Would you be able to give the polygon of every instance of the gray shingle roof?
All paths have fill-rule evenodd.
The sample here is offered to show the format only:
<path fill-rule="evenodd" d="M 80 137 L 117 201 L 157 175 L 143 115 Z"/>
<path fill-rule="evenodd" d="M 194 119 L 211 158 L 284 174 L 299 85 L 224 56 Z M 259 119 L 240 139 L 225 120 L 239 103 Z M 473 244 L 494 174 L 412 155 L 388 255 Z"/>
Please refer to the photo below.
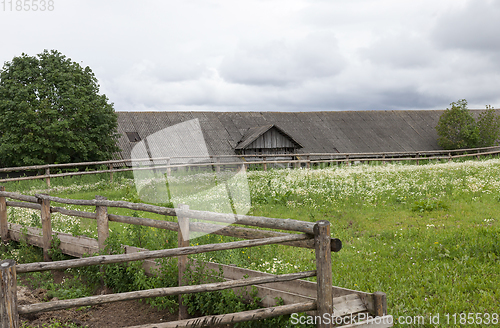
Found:
<path fill-rule="evenodd" d="M 126 132 L 137 132 L 142 140 L 149 135 L 172 125 L 194 119 L 198 119 L 210 155 L 234 155 L 235 148 L 240 148 L 274 126 L 281 130 L 303 148 L 299 149 L 298 153 L 325 153 L 388 152 L 438 150 L 436 126 L 443 110 L 427 111 L 423 110 L 405 111 L 390 110 L 392 111 L 360 111 L 286 112 L 118 112 L 118 132 L 122 135 L 119 141 L 122 158 L 130 158 L 130 152 L 135 143 L 129 141 Z"/>

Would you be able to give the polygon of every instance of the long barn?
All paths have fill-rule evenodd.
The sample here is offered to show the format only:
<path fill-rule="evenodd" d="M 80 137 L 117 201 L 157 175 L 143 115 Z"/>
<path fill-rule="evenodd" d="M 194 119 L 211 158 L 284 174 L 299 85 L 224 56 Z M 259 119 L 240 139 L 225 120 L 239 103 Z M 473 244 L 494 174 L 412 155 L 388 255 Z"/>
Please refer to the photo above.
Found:
<path fill-rule="evenodd" d="M 438 150 L 436 126 L 443 110 L 426 111 L 422 110 L 406 111 L 392 111 L 341 111 L 307 112 L 118 112 L 118 131 L 121 135 L 119 142 L 122 158 L 130 158 L 133 147 L 142 141 L 153 140 L 150 136 L 154 135 L 165 129 L 177 126 L 181 123 L 194 122 L 199 125 L 209 155 L 261 154 L 272 153 L 350 153 L 373 152 L 396 152 Z M 180 132 L 170 129 L 172 133 L 154 141 L 168 144 L 168 139 L 193 139 L 186 135 L 172 135 Z M 157 147 L 162 145 L 151 145 Z"/>

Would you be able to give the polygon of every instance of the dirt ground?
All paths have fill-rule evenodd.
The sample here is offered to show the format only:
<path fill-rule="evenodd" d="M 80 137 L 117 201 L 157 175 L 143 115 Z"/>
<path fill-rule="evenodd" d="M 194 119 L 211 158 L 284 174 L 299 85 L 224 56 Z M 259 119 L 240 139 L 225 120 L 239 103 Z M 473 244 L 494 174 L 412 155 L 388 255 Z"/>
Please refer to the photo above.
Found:
<path fill-rule="evenodd" d="M 158 323 L 177 320 L 177 314 L 171 314 L 168 310 L 158 311 L 152 308 L 148 305 L 138 300 L 133 301 L 127 301 L 104 304 L 81 309 L 70 309 L 20 316 L 21 321 L 25 322 L 34 327 L 42 327 L 42 325 L 50 323 L 53 319 L 57 319 L 61 322 L 66 323 L 73 323 L 79 326 L 92 328 L 103 327 L 126 327 L 145 324 Z M 32 290 L 24 286 L 18 286 L 18 304 L 23 305 L 43 302 L 46 298 L 46 290 L 39 289 Z"/>
<path fill-rule="evenodd" d="M 72 323 L 80 327 L 97 328 L 110 328 L 127 327 L 147 324 L 160 323 L 170 321 L 174 321 L 178 319 L 177 313 L 171 314 L 168 309 L 160 311 L 153 308 L 144 302 L 137 300 L 132 300 L 105 304 L 77 309 L 71 309 L 40 313 L 28 315 L 20 315 L 21 323 L 26 323 L 33 327 L 45 327 L 55 319 L 62 323 Z M 24 305 L 38 303 L 47 301 L 47 291 L 42 289 L 34 289 L 24 286 L 18 286 L 18 305 Z M 108 288 L 97 290 L 95 294 L 106 294 L 113 293 Z M 53 280 L 63 279 L 56 273 Z M 219 327 L 232 327 L 227 325 Z"/>

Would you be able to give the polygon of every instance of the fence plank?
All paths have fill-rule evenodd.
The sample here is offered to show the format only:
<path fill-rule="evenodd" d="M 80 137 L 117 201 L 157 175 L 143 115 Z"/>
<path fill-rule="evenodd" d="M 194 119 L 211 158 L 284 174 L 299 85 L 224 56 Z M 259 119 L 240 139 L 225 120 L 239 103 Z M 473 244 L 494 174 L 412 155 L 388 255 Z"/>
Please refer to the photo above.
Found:
<path fill-rule="evenodd" d="M 17 266 L 17 273 L 25 272 L 44 271 L 48 270 L 72 268 L 93 265 L 115 263 L 169 257 L 202 253 L 215 251 L 250 247 L 263 245 L 280 243 L 289 241 L 310 239 L 311 237 L 305 234 L 297 234 L 288 236 L 265 238 L 254 240 L 248 240 L 218 244 L 211 244 L 196 246 L 184 247 L 172 249 L 166 249 L 129 254 L 108 255 L 104 255 L 85 258 L 46 263 L 47 262 L 39 262 L 23 264 Z"/>
<path fill-rule="evenodd" d="M 316 271 L 306 271 L 297 273 L 278 275 L 271 277 L 261 277 L 221 282 L 198 285 L 151 289 L 149 290 L 136 291 L 114 294 L 93 296 L 76 299 L 64 300 L 41 303 L 17 307 L 19 314 L 25 314 L 52 311 L 75 307 L 86 306 L 129 300 L 185 294 L 214 291 L 246 286 L 262 284 L 272 282 L 287 281 L 316 276 Z"/>
<path fill-rule="evenodd" d="M 33 196 L 24 195 L 17 193 L 12 192 L 0 191 L 0 196 L 3 197 L 9 198 L 22 201 L 33 203 L 37 203 L 39 202 L 37 197 Z"/>
<path fill-rule="evenodd" d="M 82 236 L 75 237 L 68 233 L 53 232 L 53 236 L 56 233 L 61 242 L 59 248 L 64 253 L 76 257 L 81 257 L 85 254 L 93 254 L 98 252 L 98 243 L 96 239 Z M 9 233 L 12 240 L 18 241 L 25 240 L 28 244 L 37 246 L 38 247 L 43 247 L 42 229 L 31 227 L 27 227 L 27 231 L 24 231 L 23 225 L 17 224 L 9 223 Z"/>
<path fill-rule="evenodd" d="M 312 302 L 299 303 L 295 304 L 278 306 L 277 307 L 260 309 L 247 311 L 243 311 L 238 313 L 217 315 L 200 317 L 191 319 L 172 322 L 159 323 L 136 326 L 131 326 L 126 328 L 169 328 L 192 327 L 212 327 L 218 325 L 230 324 L 247 321 L 256 320 L 261 320 L 278 316 L 309 311 L 316 309 L 316 302 L 312 301 Z"/>
<path fill-rule="evenodd" d="M 0 261 L 0 327 L 5 328 L 19 328 L 19 320 L 17 298 L 16 264 L 14 260 L 9 259 L 7 260 Z"/>

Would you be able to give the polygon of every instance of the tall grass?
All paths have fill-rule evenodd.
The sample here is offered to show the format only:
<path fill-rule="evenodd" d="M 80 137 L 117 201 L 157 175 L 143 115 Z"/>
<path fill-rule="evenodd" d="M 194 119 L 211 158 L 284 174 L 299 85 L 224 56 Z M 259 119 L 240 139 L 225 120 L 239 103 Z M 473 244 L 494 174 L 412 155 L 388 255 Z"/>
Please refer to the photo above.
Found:
<path fill-rule="evenodd" d="M 404 316 L 423 316 L 468 313 L 500 313 L 500 296 L 498 290 L 500 283 L 500 225 L 500 159 L 490 159 L 481 161 L 464 161 L 449 163 L 430 163 L 418 166 L 401 164 L 336 166 L 313 169 L 254 171 L 248 173 L 252 204 L 251 214 L 311 221 L 326 219 L 332 223 L 332 235 L 343 240 L 344 249 L 333 255 L 333 285 L 370 292 L 385 291 L 388 297 L 388 311 L 397 319 Z M 283 273 L 314 269 L 315 257 L 313 251 L 277 245 L 204 254 L 198 258 L 246 267 L 272 273 Z M 123 177 L 111 185 L 105 180 L 86 181 L 81 184 L 61 183 L 51 190 L 51 194 L 81 198 L 92 198 L 98 193 L 111 199 L 135 201 L 139 199 L 131 179 Z M 128 243 L 149 248 L 176 247 L 176 236 L 147 228 L 131 228 L 124 225 L 111 225 L 112 230 Z M 68 220 L 66 224 L 54 225 L 62 230 L 95 234 L 92 221 L 81 223 Z M 226 237 L 208 235 L 191 241 L 194 245 L 234 240 Z M 10 219 L 27 222 L 34 221 L 33 213 L 10 210 Z M 39 186 L 23 186 L 24 190 L 18 185 L 17 191 L 35 192 Z M 171 219 L 147 214 L 142 215 L 159 219 Z M 127 213 L 121 209 L 109 209 L 117 213 Z M 64 222 L 64 217 L 57 218 L 53 221 Z M 440 327 L 450 326 L 441 321 Z"/>

